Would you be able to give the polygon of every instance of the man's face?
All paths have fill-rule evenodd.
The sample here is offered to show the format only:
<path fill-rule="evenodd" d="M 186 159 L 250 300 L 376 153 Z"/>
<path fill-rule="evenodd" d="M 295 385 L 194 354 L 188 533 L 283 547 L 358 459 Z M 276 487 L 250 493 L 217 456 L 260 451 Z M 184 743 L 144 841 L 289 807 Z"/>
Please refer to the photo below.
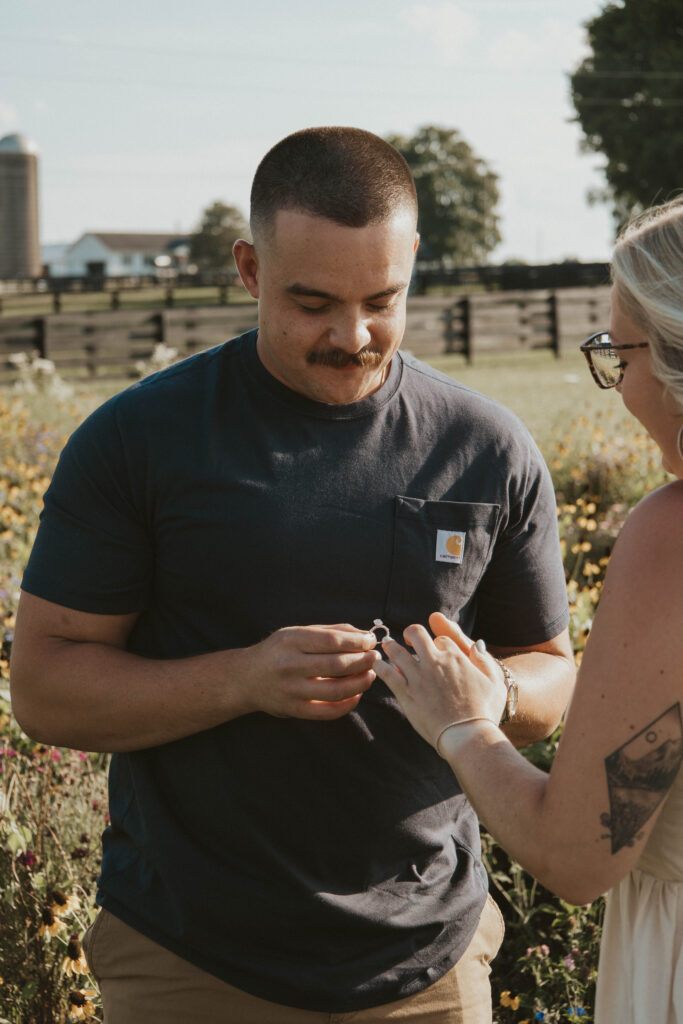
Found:
<path fill-rule="evenodd" d="M 243 241 L 235 244 L 235 259 L 245 287 L 259 302 L 258 356 L 267 370 L 288 387 L 320 403 L 345 404 L 360 400 L 379 388 L 385 377 L 386 370 L 404 335 L 407 290 L 417 243 L 415 217 L 408 208 L 379 223 L 355 229 L 297 210 L 280 210 L 273 224 L 253 246 Z"/>

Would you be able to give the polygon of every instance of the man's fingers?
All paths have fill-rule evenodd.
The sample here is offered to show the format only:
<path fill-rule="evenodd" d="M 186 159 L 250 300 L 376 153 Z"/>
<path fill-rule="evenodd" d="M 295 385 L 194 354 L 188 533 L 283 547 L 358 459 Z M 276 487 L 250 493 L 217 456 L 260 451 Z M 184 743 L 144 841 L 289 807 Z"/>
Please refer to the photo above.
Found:
<path fill-rule="evenodd" d="M 302 680 L 295 690 L 296 698 L 305 701 L 316 701 L 338 703 L 363 693 L 371 686 L 374 681 L 376 673 L 371 670 L 364 672 L 338 678 L 318 678 Z"/>
<path fill-rule="evenodd" d="M 302 705 L 296 717 L 312 720 L 322 721 L 331 720 L 343 717 L 355 709 L 360 701 L 362 693 L 339 701 L 331 702 L 310 700 Z"/>
<path fill-rule="evenodd" d="M 376 646 L 377 640 L 375 634 L 369 631 L 361 631 L 347 624 L 342 624 L 333 626 L 286 627 L 282 632 L 284 641 L 303 653 L 311 654 L 322 653 L 349 652 L 359 652 L 371 650 Z"/>
<path fill-rule="evenodd" d="M 320 677 L 329 678 L 343 678 L 373 669 L 376 663 L 382 658 L 378 651 L 372 650 L 355 653 L 333 654 L 306 654 L 299 658 L 292 659 L 291 669 L 295 674 L 308 678 Z"/>

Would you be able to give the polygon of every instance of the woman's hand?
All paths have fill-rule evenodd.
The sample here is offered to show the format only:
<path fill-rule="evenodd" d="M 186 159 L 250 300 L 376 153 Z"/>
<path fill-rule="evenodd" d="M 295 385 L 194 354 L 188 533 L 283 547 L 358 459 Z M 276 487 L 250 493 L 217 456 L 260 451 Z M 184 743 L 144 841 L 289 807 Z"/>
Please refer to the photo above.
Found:
<path fill-rule="evenodd" d="M 506 700 L 505 684 L 492 681 L 492 667 L 498 669 L 492 657 L 481 650 L 454 624 L 438 613 L 429 618 L 432 628 L 441 632 L 447 628 L 448 635 L 440 635 L 433 639 L 422 625 L 411 625 L 404 632 L 404 640 L 415 651 L 414 655 L 394 641 L 385 641 L 382 646 L 389 661 L 376 663 L 375 672 L 390 688 L 416 731 L 436 749 L 439 737 L 450 724 L 467 720 L 485 718 L 497 724 L 502 716 Z"/>

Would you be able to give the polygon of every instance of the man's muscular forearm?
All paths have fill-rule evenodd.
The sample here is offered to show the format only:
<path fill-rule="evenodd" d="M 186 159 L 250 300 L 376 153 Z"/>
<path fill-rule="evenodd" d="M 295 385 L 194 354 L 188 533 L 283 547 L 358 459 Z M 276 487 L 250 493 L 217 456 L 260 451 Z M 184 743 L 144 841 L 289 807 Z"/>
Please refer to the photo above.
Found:
<path fill-rule="evenodd" d="M 35 739 L 53 745 L 110 752 L 136 750 L 176 740 L 252 712 L 261 711 L 282 717 L 333 719 L 349 712 L 374 680 L 375 637 L 347 625 L 331 627 L 293 627 L 278 631 L 257 645 L 170 660 L 150 659 L 128 652 L 123 644 L 137 616 L 99 616 L 76 612 L 23 593 L 19 611 L 11 665 L 12 707 L 20 725 Z"/>
<path fill-rule="evenodd" d="M 572 692 L 575 679 L 575 670 L 573 659 L 565 655 L 537 652 L 529 652 L 505 657 L 505 661 L 518 684 L 518 704 L 514 719 L 500 727 L 515 747 L 522 747 L 543 739 L 550 735 L 560 722 Z"/>

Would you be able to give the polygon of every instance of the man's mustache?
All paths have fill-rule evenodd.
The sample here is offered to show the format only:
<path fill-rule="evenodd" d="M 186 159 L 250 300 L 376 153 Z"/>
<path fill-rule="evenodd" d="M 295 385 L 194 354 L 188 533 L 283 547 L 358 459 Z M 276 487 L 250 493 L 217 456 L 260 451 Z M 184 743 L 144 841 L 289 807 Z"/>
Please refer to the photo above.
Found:
<path fill-rule="evenodd" d="M 316 365 L 337 368 L 342 368 L 352 365 L 362 368 L 371 368 L 380 366 L 384 356 L 381 351 L 371 346 L 367 347 L 356 353 L 349 353 L 336 348 L 321 350 L 313 350 L 307 354 L 306 360 L 309 365 Z"/>

